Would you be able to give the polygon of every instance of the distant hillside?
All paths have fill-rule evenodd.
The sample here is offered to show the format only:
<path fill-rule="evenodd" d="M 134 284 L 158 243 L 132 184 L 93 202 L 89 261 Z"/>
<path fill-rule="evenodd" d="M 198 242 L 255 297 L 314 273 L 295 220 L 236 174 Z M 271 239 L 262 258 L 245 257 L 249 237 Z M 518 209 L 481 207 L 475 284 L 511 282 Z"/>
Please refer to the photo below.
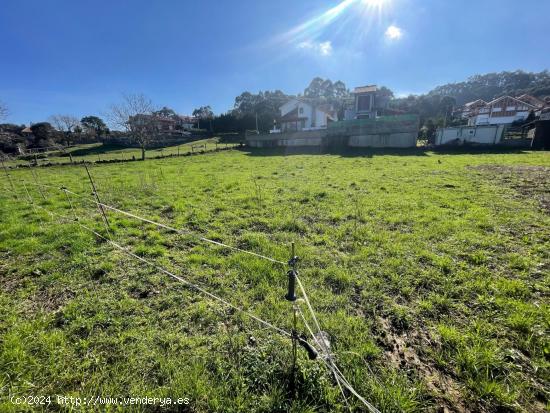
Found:
<path fill-rule="evenodd" d="M 550 72 L 546 70 L 538 73 L 526 72 L 519 70 L 511 72 L 504 71 L 497 73 L 490 73 L 482 75 L 476 75 L 469 77 L 466 81 L 455 83 L 451 83 L 439 86 L 428 92 L 428 95 L 450 96 L 454 98 L 457 105 L 461 105 L 467 102 L 479 99 L 483 99 L 487 101 L 503 95 L 509 95 L 516 96 L 526 93 L 538 97 L 542 97 L 550 95 Z"/>

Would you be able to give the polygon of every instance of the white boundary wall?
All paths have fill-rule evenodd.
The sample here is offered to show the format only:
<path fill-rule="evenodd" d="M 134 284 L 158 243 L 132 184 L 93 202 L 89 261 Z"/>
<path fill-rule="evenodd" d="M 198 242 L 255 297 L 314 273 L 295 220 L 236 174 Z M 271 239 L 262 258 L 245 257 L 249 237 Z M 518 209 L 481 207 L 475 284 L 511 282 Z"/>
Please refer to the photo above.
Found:
<path fill-rule="evenodd" d="M 487 125 L 485 126 L 471 126 L 453 127 L 438 129 L 436 133 L 435 145 L 443 145 L 451 143 L 468 143 L 491 144 L 499 144 L 502 140 L 505 125 Z"/>

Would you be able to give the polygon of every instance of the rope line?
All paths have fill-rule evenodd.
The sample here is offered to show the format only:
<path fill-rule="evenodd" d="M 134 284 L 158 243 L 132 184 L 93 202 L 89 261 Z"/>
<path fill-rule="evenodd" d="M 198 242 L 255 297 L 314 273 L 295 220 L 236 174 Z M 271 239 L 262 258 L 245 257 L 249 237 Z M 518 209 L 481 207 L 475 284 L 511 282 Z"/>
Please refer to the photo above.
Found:
<path fill-rule="evenodd" d="M 326 366 L 333 374 L 335 378 L 340 391 L 347 407 L 351 412 L 351 408 L 348 402 L 348 400 L 343 390 L 339 375 L 331 367 L 323 357 L 320 358 Z M 322 354 L 322 347 L 318 339 L 313 332 L 310 327 L 302 312 L 301 307 L 297 306 L 298 311 L 306 328 L 309 332 L 313 339 L 319 346 L 320 350 L 314 347 L 317 351 L 317 352 Z"/>
<path fill-rule="evenodd" d="M 209 297 L 226 305 L 231 308 L 248 316 L 263 325 L 285 336 L 292 338 L 292 333 L 278 327 L 233 304 L 201 287 L 128 250 L 121 245 L 105 237 L 93 229 L 79 222 L 75 222 L 80 226 L 113 246 L 129 256 L 177 280 Z M 326 366 L 334 375 L 347 407 L 351 410 L 341 385 L 346 388 L 366 406 L 371 413 L 380 413 L 380 411 L 370 403 L 355 390 L 336 365 L 323 339 L 319 340 L 309 325 L 302 311 L 298 305 L 299 313 L 308 331 L 325 356 L 320 358 Z M 81 198 L 111 210 L 133 218 L 179 234 L 188 234 L 195 235 L 193 232 L 179 229 L 141 217 L 137 215 L 83 196 L 71 191 L 64 187 L 58 187 L 36 183 L 36 185 L 54 188 Z M 286 265 L 287 263 L 259 254 L 203 237 L 197 236 L 200 240 L 261 258 L 279 264 Z M 296 279 L 306 304 L 314 322 L 316 328 L 320 334 L 321 329 L 313 308 L 300 278 L 296 274 Z M 52 216 L 56 216 L 69 220 L 65 216 L 52 212 L 34 202 L 31 204 L 43 210 Z"/>
<path fill-rule="evenodd" d="M 119 244 L 105 237 L 93 229 L 79 222 L 75 223 L 87 230 L 99 238 L 105 241 L 126 254 L 173 278 L 211 298 L 224 304 L 235 310 L 248 316 L 261 324 L 278 332 L 279 333 L 288 337 L 292 337 L 291 333 L 270 323 L 247 311 L 210 292 L 204 288 L 191 282 L 184 278 L 175 274 L 156 264 L 128 250 Z M 34 205 L 43 210 L 52 216 L 54 216 L 71 221 L 66 217 L 60 214 L 54 213 L 39 205 Z"/>
<path fill-rule="evenodd" d="M 82 195 L 69 190 L 65 187 L 58 187 L 47 185 L 49 187 L 60 190 L 81 198 L 89 202 L 95 203 L 96 205 L 101 206 L 113 211 L 130 217 L 176 233 L 184 235 L 195 235 L 201 241 L 224 247 L 235 251 L 251 255 L 281 265 L 287 265 L 287 263 L 267 256 L 233 246 L 217 241 L 198 235 L 191 231 L 187 230 L 178 229 L 165 224 L 160 223 L 137 215 L 106 204 L 93 199 L 90 199 Z M 45 186 L 42 184 L 38 184 L 36 185 Z"/>
<path fill-rule="evenodd" d="M 321 357 L 321 359 L 327 368 L 331 371 L 335 378 L 345 403 L 347 408 L 351 413 L 351 408 L 348 402 L 348 399 L 345 394 L 340 382 L 340 378 L 337 372 L 332 369 L 325 358 Z M 321 344 L 311 329 L 299 305 L 298 308 L 298 312 L 302 318 L 302 320 L 306 328 L 317 345 L 319 345 L 319 349 L 315 348 L 317 352 L 323 354 L 323 352 Z"/>
<path fill-rule="evenodd" d="M 327 359 L 321 357 L 321 359 L 330 371 L 334 374 L 340 387 L 340 382 L 355 396 L 366 406 L 371 413 L 380 413 L 380 411 L 357 392 L 341 372 L 334 362 L 330 354 L 327 354 Z M 301 316 L 305 326 L 308 331 L 314 340 L 321 348 L 326 347 L 320 343 L 307 322 L 301 310 L 299 308 L 299 313 Z M 344 399 L 347 400 L 344 395 Z"/>
<path fill-rule="evenodd" d="M 323 360 L 329 369 L 340 378 L 345 387 L 353 394 L 373 413 L 379 413 L 381 412 L 356 391 L 336 365 L 329 350 L 323 340 L 319 341 L 309 326 L 299 307 L 298 307 L 304 323 L 315 341 L 319 345 L 326 356 L 326 361 L 324 358 Z M 312 306 L 301 281 L 296 274 L 296 279 L 310 313 L 314 321 L 314 322 L 319 334 L 322 331 Z"/>

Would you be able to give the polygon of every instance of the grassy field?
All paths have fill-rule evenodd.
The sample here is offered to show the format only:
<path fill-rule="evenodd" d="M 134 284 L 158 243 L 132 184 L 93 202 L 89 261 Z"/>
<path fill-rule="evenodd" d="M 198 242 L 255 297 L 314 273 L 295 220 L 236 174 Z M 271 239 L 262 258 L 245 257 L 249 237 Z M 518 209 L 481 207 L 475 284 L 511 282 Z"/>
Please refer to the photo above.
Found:
<path fill-rule="evenodd" d="M 71 162 L 71 155 L 74 162 L 97 162 L 119 160 L 141 159 L 141 149 L 98 143 L 84 144 L 72 146 L 64 151 L 51 151 L 46 153 L 38 154 L 36 158 L 31 155 L 12 160 L 5 161 L 6 166 L 11 167 L 21 165 L 28 165 L 30 161 L 36 161 L 38 165 L 53 164 L 66 164 Z M 234 143 L 220 143 L 218 137 L 213 137 L 160 148 L 148 149 L 146 152 L 146 158 L 151 159 L 169 156 L 184 155 L 182 154 L 204 151 L 209 151 L 236 146 Z"/>
<path fill-rule="evenodd" d="M 355 389 L 381 411 L 549 411 L 550 323 L 550 219 L 549 214 L 550 154 L 541 152 L 507 153 L 445 154 L 419 151 L 287 156 L 270 152 L 228 151 L 189 157 L 92 166 L 91 170 L 103 202 L 228 244 L 287 261 L 291 241 L 296 243 L 300 274 L 324 330 L 329 334 L 336 361 Z M 303 349 L 298 352 L 298 398 L 292 400 L 288 393 L 291 346 L 290 340 L 207 298 L 118 251 L 69 220 L 59 220 L 27 204 L 24 184 L 37 205 L 71 218 L 73 214 L 65 194 L 52 188 L 39 192 L 29 169 L 10 171 L 20 199 L 15 200 L 3 178 L 0 203 L 0 412 L 21 411 L 8 397 L 32 395 L 170 397 L 189 397 L 188 411 L 347 411 L 340 391 L 320 361 L 309 361 Z M 108 211 L 113 239 L 137 254 L 204 286 L 222 297 L 287 330 L 292 327 L 291 306 L 284 299 L 287 268 L 251 256 L 200 242 L 195 235 L 176 235 Z M 91 193 L 83 166 L 35 168 L 39 183 L 64 186 L 87 197 Z M 105 234 L 96 208 L 78 197 L 71 198 L 80 221 Z M 156 407 L 135 410 L 181 411 L 181 406 Z M 348 395 L 352 410 L 362 411 L 360 401 Z"/>

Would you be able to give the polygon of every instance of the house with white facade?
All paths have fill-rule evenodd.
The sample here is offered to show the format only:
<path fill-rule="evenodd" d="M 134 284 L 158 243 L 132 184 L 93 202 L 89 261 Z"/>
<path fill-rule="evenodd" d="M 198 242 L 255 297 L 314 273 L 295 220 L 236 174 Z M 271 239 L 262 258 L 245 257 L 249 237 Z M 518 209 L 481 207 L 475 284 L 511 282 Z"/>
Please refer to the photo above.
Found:
<path fill-rule="evenodd" d="M 293 98 L 284 104 L 279 108 L 281 116 L 279 120 L 280 125 L 279 130 L 282 132 L 303 131 L 325 129 L 329 122 L 337 120 L 336 114 L 324 105 L 318 106 L 304 99 L 298 98 Z"/>
<path fill-rule="evenodd" d="M 534 105 L 510 96 L 502 96 L 491 101 L 473 111 L 469 115 L 468 126 L 487 125 L 510 124 L 516 121 L 518 121 L 526 119 L 530 112 L 539 109 Z"/>
<path fill-rule="evenodd" d="M 535 97 L 527 94 L 523 94 L 523 95 L 517 97 L 517 99 L 522 101 L 523 102 L 530 104 L 536 107 L 541 107 L 545 106 L 545 101 Z"/>
<path fill-rule="evenodd" d="M 478 99 L 467 103 L 462 106 L 457 108 L 453 111 L 453 115 L 459 117 L 464 118 L 468 118 L 476 114 L 479 109 L 487 105 L 487 103 L 482 99 Z"/>

